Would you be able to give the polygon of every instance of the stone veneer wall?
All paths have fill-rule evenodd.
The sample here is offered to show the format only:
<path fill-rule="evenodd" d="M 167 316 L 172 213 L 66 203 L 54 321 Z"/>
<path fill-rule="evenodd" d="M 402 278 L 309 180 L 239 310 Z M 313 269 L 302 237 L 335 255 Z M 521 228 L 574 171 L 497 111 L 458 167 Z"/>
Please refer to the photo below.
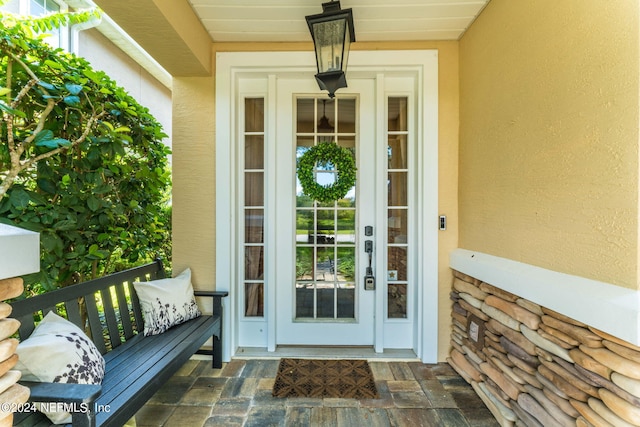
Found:
<path fill-rule="evenodd" d="M 19 405 L 24 403 L 28 400 L 30 393 L 29 389 L 17 383 L 21 376 L 21 372 L 13 369 L 19 358 L 15 352 L 18 345 L 18 340 L 12 337 L 17 331 L 20 325 L 19 320 L 9 318 L 12 310 L 10 305 L 3 301 L 20 296 L 24 291 L 23 279 L 19 278 L 0 279 L 0 427 L 11 427 L 13 423 L 13 414 Z"/>
<path fill-rule="evenodd" d="M 640 426 L 640 348 L 594 328 L 454 270 L 452 317 L 451 353 L 447 360 L 454 369 L 469 382 L 502 426 L 617 426 Z"/>

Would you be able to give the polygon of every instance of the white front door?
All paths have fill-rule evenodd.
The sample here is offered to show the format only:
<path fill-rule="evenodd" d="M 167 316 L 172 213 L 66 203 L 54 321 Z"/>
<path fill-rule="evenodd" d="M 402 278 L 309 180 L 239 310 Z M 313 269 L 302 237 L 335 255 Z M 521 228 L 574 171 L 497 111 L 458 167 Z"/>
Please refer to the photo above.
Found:
<path fill-rule="evenodd" d="M 281 78 L 278 82 L 276 180 L 277 192 L 276 215 L 278 219 L 276 273 L 276 292 L 277 316 L 276 344 L 281 345 L 374 345 L 375 289 L 365 289 L 364 285 L 368 256 L 365 252 L 365 240 L 374 249 L 376 181 L 375 156 L 377 151 L 375 133 L 374 81 L 370 79 L 355 79 L 333 99 L 318 91 L 315 82 L 309 79 Z M 352 152 L 358 168 L 356 185 L 341 199 L 333 202 L 318 202 L 305 195 L 296 174 L 296 160 L 312 147 L 324 143 L 336 143 Z M 332 164 L 317 164 L 314 173 L 319 184 L 328 185 L 336 181 L 336 170 Z M 371 236 L 364 237 L 366 226 L 371 227 Z"/>
<path fill-rule="evenodd" d="M 225 332 L 229 340 L 224 351 L 227 358 L 244 347 L 259 347 L 272 351 L 282 345 L 329 346 L 372 346 L 378 353 L 390 348 L 411 349 L 425 362 L 436 362 L 437 327 L 437 55 L 429 52 L 352 52 L 347 88 L 340 89 L 333 100 L 319 90 L 313 78 L 313 54 L 291 52 L 218 54 L 216 160 L 216 287 L 231 290 L 225 313 Z M 303 193 L 297 177 L 296 160 L 312 147 L 322 143 L 335 143 L 353 152 L 357 168 L 356 184 L 341 200 L 320 204 Z M 334 183 L 336 172 L 332 164 L 317 164 L 314 173 L 318 184 Z M 365 277 L 370 271 L 374 278 L 374 285 L 365 287 Z"/>

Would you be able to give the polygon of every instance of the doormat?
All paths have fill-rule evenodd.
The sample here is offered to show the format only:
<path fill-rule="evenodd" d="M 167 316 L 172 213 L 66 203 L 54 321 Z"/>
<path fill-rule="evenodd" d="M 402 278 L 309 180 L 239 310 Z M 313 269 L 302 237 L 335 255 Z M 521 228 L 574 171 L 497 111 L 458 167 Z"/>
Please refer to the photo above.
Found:
<path fill-rule="evenodd" d="M 333 398 L 375 399 L 379 397 L 371 370 L 366 360 L 315 360 L 282 358 L 280 362 L 272 393 L 273 397 L 300 397 Z"/>

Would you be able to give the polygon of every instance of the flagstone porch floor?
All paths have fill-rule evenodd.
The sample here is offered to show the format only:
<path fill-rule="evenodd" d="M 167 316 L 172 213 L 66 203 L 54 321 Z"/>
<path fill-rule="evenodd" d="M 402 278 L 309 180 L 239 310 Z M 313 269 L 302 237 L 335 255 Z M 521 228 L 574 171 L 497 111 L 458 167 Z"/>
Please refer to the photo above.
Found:
<path fill-rule="evenodd" d="M 412 427 L 423 426 L 432 427 L 496 427 L 498 423 L 471 387 L 447 364 L 426 365 L 419 362 L 385 361 L 369 361 L 381 398 L 373 400 L 302 398 L 273 398 L 271 394 L 279 360 L 250 359 L 246 360 L 235 359 L 224 365 L 222 369 L 211 369 L 210 360 L 192 359 L 186 363 L 178 373 L 163 386 L 136 416 L 137 427 L 157 426 L 168 427 L 205 427 L 222 426 L 227 427 L 308 426 L 381 427 L 385 426 Z"/>

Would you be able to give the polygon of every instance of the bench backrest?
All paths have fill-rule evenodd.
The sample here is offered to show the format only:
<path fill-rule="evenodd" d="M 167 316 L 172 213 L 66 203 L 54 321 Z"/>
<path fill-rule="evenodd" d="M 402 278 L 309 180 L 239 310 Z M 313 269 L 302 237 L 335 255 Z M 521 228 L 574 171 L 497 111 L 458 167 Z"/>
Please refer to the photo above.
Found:
<path fill-rule="evenodd" d="M 21 340 L 28 338 L 37 324 L 48 312 L 52 311 L 74 323 L 86 332 L 103 354 L 143 331 L 143 321 L 139 301 L 133 287 L 133 281 L 146 281 L 164 278 L 163 262 L 159 259 L 154 262 L 81 283 L 69 286 L 11 303 L 12 309 L 11 317 L 20 321 L 21 325 L 18 333 Z M 86 316 L 83 316 L 83 304 L 86 308 Z"/>

